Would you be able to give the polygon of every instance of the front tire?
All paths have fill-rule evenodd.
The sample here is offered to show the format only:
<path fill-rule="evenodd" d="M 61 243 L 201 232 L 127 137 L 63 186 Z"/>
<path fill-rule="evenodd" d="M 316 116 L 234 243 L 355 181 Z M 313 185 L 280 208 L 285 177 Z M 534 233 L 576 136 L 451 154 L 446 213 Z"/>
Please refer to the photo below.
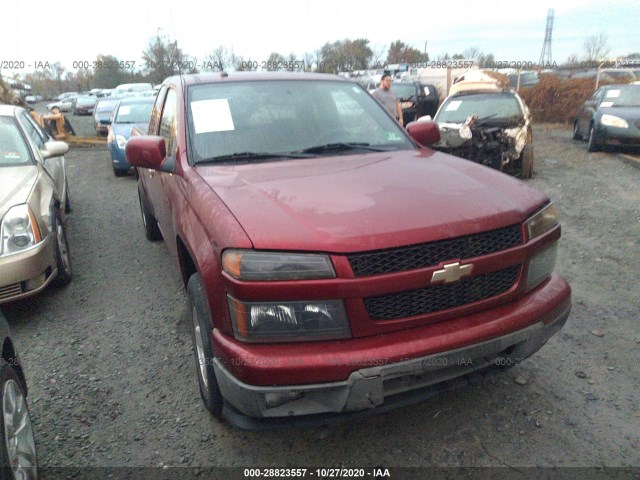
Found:
<path fill-rule="evenodd" d="M 195 272 L 189 280 L 187 288 L 189 303 L 189 314 L 191 318 L 193 347 L 200 394 L 205 407 L 218 419 L 222 418 L 223 399 L 218 385 L 213 366 L 213 352 L 211 343 L 212 321 L 207 299 L 204 290 L 201 275 Z"/>
<path fill-rule="evenodd" d="M 0 422 L 0 440 L 2 452 L 0 456 L 2 463 L 0 471 L 0 479 L 25 479 L 34 480 L 38 479 L 37 464 L 37 455 L 31 420 L 21 380 L 12 366 L 7 363 L 4 359 L 0 359 L 0 405 L 1 409 Z"/>
<path fill-rule="evenodd" d="M 588 146 L 587 149 L 590 152 L 597 152 L 601 151 L 602 147 L 602 146 L 597 140 L 594 126 L 592 124 L 589 130 Z"/>
<path fill-rule="evenodd" d="M 55 256 L 58 273 L 54 282 L 58 286 L 64 286 L 69 284 L 72 278 L 72 272 L 70 252 L 66 232 L 66 228 L 59 214 L 54 215 L 54 221 L 53 228 L 56 234 L 56 245 Z"/>
<path fill-rule="evenodd" d="M 521 155 L 521 171 L 520 178 L 525 179 L 530 179 L 533 175 L 534 158 L 533 145 L 529 144 L 523 148 Z"/>
<path fill-rule="evenodd" d="M 138 182 L 138 187 L 139 201 L 145 234 L 145 237 L 150 241 L 156 241 L 162 239 L 162 235 L 159 228 L 157 221 L 151 212 L 144 193 L 140 179 Z"/>

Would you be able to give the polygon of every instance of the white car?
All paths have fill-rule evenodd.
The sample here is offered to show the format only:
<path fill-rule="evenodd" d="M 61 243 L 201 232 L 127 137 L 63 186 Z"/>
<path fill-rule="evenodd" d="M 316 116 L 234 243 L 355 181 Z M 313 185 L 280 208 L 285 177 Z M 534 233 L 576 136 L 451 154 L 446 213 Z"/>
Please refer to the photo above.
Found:
<path fill-rule="evenodd" d="M 74 97 L 68 97 L 62 100 L 47 104 L 47 108 L 50 112 L 55 106 L 59 108 L 61 112 L 70 112 L 72 109 L 74 100 L 76 99 L 75 95 Z"/>

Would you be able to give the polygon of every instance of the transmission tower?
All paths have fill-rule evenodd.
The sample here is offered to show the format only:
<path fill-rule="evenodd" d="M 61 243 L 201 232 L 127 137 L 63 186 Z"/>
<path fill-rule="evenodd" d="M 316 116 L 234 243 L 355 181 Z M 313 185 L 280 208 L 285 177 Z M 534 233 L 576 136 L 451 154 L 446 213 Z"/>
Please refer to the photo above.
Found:
<path fill-rule="evenodd" d="M 554 9 L 548 9 L 548 13 L 546 27 L 545 36 L 541 53 L 539 63 L 541 66 L 552 63 L 552 35 L 554 15 Z"/>

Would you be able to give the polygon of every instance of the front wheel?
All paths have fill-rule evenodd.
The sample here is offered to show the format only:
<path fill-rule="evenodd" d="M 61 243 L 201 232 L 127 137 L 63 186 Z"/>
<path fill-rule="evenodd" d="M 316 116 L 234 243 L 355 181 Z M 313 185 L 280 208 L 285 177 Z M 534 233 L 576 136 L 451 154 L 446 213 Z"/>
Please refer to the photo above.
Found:
<path fill-rule="evenodd" d="M 0 363 L 0 404 L 2 411 L 0 417 L 0 424 L 1 428 L 0 439 L 2 446 L 0 478 L 5 479 L 19 479 L 34 480 L 38 478 L 36 449 L 31 420 L 21 381 L 13 367 L 1 358 Z"/>
<path fill-rule="evenodd" d="M 59 214 L 54 215 L 53 230 L 55 231 L 56 243 L 55 257 L 58 273 L 54 283 L 58 286 L 64 286 L 69 284 L 72 278 L 72 271 L 70 253 L 66 232 L 66 228 Z"/>
<path fill-rule="evenodd" d="M 588 145 L 587 150 L 590 152 L 597 152 L 601 150 L 602 146 L 597 140 L 594 126 L 592 125 L 590 128 L 589 132 Z"/>
<path fill-rule="evenodd" d="M 145 234 L 146 238 L 150 241 L 154 241 L 162 239 L 162 235 L 158 225 L 157 221 L 151 212 L 140 180 L 138 182 L 138 187 L 139 201 Z"/>
<path fill-rule="evenodd" d="M 533 175 L 534 158 L 533 145 L 529 144 L 524 147 L 521 156 L 521 169 L 520 178 L 525 179 L 530 179 Z"/>
<path fill-rule="evenodd" d="M 189 303 L 189 314 L 191 318 L 193 347 L 200 394 L 206 408 L 217 418 L 222 419 L 223 398 L 218 385 L 213 366 L 213 354 L 211 342 L 212 324 L 208 303 L 204 290 L 201 275 L 195 272 L 189 280 L 187 288 Z"/>

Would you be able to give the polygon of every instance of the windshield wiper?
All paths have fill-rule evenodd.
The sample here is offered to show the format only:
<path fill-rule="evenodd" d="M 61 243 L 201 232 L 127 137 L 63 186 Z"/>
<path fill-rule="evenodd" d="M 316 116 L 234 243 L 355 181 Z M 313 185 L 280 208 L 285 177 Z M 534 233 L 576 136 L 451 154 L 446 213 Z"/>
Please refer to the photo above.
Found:
<path fill-rule="evenodd" d="M 348 150 L 361 149 L 380 152 L 387 151 L 386 149 L 374 147 L 370 146 L 370 144 L 365 142 L 354 142 L 350 143 L 342 142 L 338 142 L 336 143 L 332 143 L 310 147 L 304 149 L 299 152 L 302 153 L 320 153 L 336 151 L 343 151 Z"/>
<path fill-rule="evenodd" d="M 299 153 L 279 153 L 257 152 L 240 152 L 226 155 L 222 155 L 200 160 L 194 163 L 198 164 L 224 162 L 234 160 L 247 161 L 273 159 L 289 159 L 291 158 L 296 159 L 313 157 L 316 155 L 310 155 L 305 152 Z"/>

